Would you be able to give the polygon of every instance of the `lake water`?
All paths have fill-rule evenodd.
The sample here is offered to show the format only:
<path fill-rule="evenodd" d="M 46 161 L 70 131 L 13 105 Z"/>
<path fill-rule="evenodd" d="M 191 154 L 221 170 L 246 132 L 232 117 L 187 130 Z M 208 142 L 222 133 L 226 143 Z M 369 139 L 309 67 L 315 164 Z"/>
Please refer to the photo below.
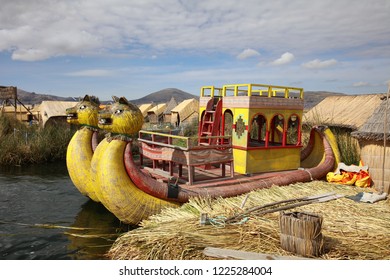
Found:
<path fill-rule="evenodd" d="M 38 165 L 23 167 L 0 167 L 0 259 L 16 260 L 21 259 L 27 260 L 36 259 L 54 259 L 58 260 L 69 259 L 105 259 L 104 255 L 120 233 L 132 229 L 120 223 L 118 219 L 101 205 L 83 196 L 73 185 L 68 175 L 65 163 L 54 163 L 52 164 Z"/>

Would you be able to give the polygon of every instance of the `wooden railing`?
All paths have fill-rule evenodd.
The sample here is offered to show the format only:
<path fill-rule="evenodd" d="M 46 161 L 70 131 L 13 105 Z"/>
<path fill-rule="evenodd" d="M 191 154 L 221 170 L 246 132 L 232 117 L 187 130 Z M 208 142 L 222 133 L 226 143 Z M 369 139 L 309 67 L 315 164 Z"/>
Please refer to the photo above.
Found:
<path fill-rule="evenodd" d="M 213 86 L 205 86 L 201 88 L 201 97 L 214 97 L 237 96 L 259 96 L 274 97 L 295 98 L 304 99 L 304 93 L 303 88 L 290 87 L 273 85 L 261 84 L 233 84 L 229 85 L 224 85 L 221 89 Z"/>
<path fill-rule="evenodd" d="M 138 141 L 143 142 L 149 145 L 155 146 L 166 147 L 187 151 L 191 150 L 204 149 L 221 149 L 228 148 L 232 147 L 231 136 L 218 136 L 196 137 L 187 137 L 166 133 L 152 132 L 154 131 L 139 130 L 139 136 Z M 216 139 L 218 144 L 205 146 L 198 144 L 200 139 Z"/>

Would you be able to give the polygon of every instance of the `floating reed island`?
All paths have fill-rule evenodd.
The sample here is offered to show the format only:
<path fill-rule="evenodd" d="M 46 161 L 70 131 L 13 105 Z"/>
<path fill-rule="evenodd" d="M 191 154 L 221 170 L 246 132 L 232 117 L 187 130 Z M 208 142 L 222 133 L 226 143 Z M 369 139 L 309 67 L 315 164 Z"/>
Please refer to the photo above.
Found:
<path fill-rule="evenodd" d="M 372 189 L 364 189 L 352 186 L 333 184 L 321 181 L 313 181 L 308 183 L 298 183 L 289 185 L 258 190 L 245 195 L 223 199 L 194 198 L 179 208 L 167 208 L 159 214 L 152 216 L 141 222 L 140 227 L 120 236 L 106 255 L 111 259 L 176 260 L 185 260 L 216 259 L 204 254 L 205 248 L 212 247 L 287 257 L 300 257 L 299 255 L 282 249 L 281 242 L 280 217 L 281 212 L 277 209 L 288 208 L 288 204 L 277 204 L 277 208 L 270 208 L 266 211 L 247 211 L 255 207 L 265 209 L 262 205 L 272 205 L 276 202 L 287 201 L 299 206 L 284 211 L 314 213 L 322 218 L 322 246 L 321 255 L 316 259 L 343 260 L 375 260 L 390 259 L 390 203 L 388 199 L 373 203 L 364 203 L 351 200 L 346 196 L 353 196 L 361 192 L 376 192 Z M 295 198 L 319 195 L 331 192 L 344 196 L 321 203 L 294 203 Z M 203 213 L 208 215 L 208 223 L 201 225 L 199 220 Z"/>

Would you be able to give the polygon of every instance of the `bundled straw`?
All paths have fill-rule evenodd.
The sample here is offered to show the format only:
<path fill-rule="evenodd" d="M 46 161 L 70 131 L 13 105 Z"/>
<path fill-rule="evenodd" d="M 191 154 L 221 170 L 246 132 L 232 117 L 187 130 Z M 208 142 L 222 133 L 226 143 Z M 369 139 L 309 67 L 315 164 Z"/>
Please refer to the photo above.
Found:
<path fill-rule="evenodd" d="M 322 253 L 323 241 L 321 230 L 322 230 L 322 225 L 323 217 L 314 214 L 301 212 L 293 212 L 291 213 L 281 213 L 280 215 L 281 243 L 281 247 L 285 250 L 305 256 L 318 256 Z"/>
<path fill-rule="evenodd" d="M 243 212 L 249 208 L 281 200 L 330 192 L 347 195 L 353 195 L 362 191 L 374 191 L 369 189 L 362 189 L 352 186 L 337 185 L 324 182 L 315 181 L 308 183 L 298 183 L 293 185 L 263 189 L 250 193 L 245 205 L 245 210 L 240 207 L 246 195 L 225 199 L 194 199 L 179 208 L 169 208 L 160 213 L 142 222 L 141 227 L 127 233 L 118 238 L 108 253 L 108 257 L 112 259 L 211 259 L 203 254 L 204 247 L 215 247 L 261 253 L 290 256 L 294 254 L 281 248 L 280 242 L 279 213 L 271 213 L 260 216 L 252 213 L 240 222 L 233 224 L 223 224 L 224 219 Z M 390 259 L 390 201 L 381 201 L 374 204 L 361 203 L 345 198 L 335 200 L 322 203 L 315 203 L 290 210 L 315 213 L 323 217 L 322 231 L 323 237 L 323 253 L 319 258 L 326 259 Z M 213 224 L 201 226 L 199 220 L 201 213 L 207 213 Z"/>

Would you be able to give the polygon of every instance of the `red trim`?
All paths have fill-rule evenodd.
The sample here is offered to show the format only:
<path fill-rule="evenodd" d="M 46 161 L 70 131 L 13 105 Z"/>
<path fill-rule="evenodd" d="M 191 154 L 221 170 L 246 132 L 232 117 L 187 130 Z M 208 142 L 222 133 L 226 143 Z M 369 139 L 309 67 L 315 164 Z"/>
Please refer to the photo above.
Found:
<path fill-rule="evenodd" d="M 233 149 L 246 150 L 244 151 L 251 150 L 258 150 L 275 149 L 280 149 L 293 148 L 297 148 L 301 149 L 302 147 L 302 145 L 295 145 L 281 146 L 277 146 L 259 147 L 244 147 L 232 145 Z"/>

